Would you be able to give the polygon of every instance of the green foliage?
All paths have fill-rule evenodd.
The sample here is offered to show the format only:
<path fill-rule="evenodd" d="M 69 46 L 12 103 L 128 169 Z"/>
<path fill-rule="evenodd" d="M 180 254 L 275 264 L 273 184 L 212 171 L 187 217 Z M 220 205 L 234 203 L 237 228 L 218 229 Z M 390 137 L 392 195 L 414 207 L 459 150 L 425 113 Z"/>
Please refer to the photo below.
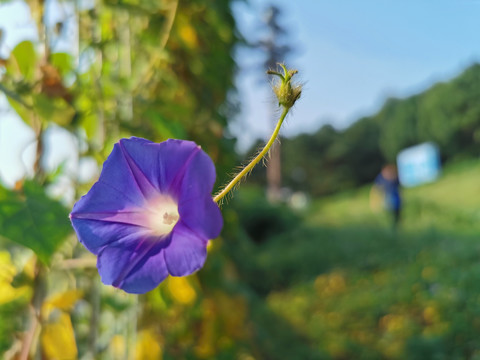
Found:
<path fill-rule="evenodd" d="M 444 158 L 450 158 L 461 155 L 471 155 L 478 156 L 478 134 L 475 135 L 480 126 L 480 106 L 477 101 L 480 93 L 480 64 L 475 64 L 466 70 L 458 77 L 449 82 L 439 84 L 423 94 L 419 105 L 418 128 L 420 138 L 433 140 L 440 144 Z"/>
<path fill-rule="evenodd" d="M 217 288 L 204 294 L 196 276 L 183 282 L 170 279 L 157 291 L 157 295 L 142 302 L 100 285 L 91 255 L 78 243 L 60 245 L 72 231 L 65 208 L 45 194 L 45 186 L 53 176 L 44 167 L 44 152 L 49 150 L 45 130 L 53 123 L 75 135 L 80 157 L 92 156 L 101 164 L 119 137 L 140 136 L 159 142 L 169 138 L 181 138 L 196 141 L 213 159 L 217 167 L 218 185 L 222 184 L 236 161 L 233 139 L 225 136 L 226 121 L 234 115 L 235 90 L 233 84 L 236 67 L 232 55 L 239 39 L 231 9 L 232 0 L 209 1 L 141 0 L 126 1 L 107 0 L 95 3 L 95 8 L 75 7 L 70 0 L 65 5 L 77 10 L 74 17 L 62 19 L 64 12 L 58 10 L 59 20 L 54 29 L 43 21 L 51 17 L 44 12 L 60 5 L 44 6 L 43 2 L 27 1 L 31 11 L 32 26 L 38 30 L 38 42 L 20 42 L 0 65 L 0 88 L 17 114 L 34 130 L 37 142 L 35 178 L 42 181 L 43 186 L 27 180 L 20 191 L 0 188 L 0 237 L 12 256 L 17 272 L 3 281 L 2 298 L 7 303 L 0 306 L 0 337 L 0 350 L 7 350 L 13 343 L 13 331 L 28 332 L 30 312 L 15 306 L 5 290 L 15 292 L 20 283 L 24 292 L 33 295 L 31 303 L 38 313 L 42 331 L 32 334 L 32 353 L 49 358 L 73 358 L 78 348 L 78 357 L 107 358 L 132 357 L 122 352 L 122 343 L 140 358 L 170 358 L 234 358 L 240 353 L 248 355 L 247 306 L 240 295 Z M 67 21 L 78 21 L 80 59 L 68 53 L 55 53 L 55 45 L 67 32 L 61 30 Z M 206 271 L 209 284 L 223 283 L 224 257 L 212 263 L 221 271 Z M 71 186 L 78 195 L 92 184 L 78 185 L 66 166 L 58 170 L 59 178 L 72 180 Z M 73 293 L 83 299 L 74 307 L 59 307 L 63 295 Z M 27 261 L 30 252 L 19 246 L 13 246 L 9 241 L 31 248 L 37 254 Z M 130 336 L 136 331 L 134 324 L 125 336 L 125 325 L 138 323 L 138 337 Z M 15 347 L 29 346 L 20 336 Z M 231 316 L 231 307 L 244 310 Z M 35 265 L 37 256 L 46 266 Z M 140 310 L 144 317 L 136 319 Z M 55 252 L 55 261 L 50 261 Z"/>
<path fill-rule="evenodd" d="M 120 137 L 141 136 L 158 142 L 171 138 L 194 140 L 213 158 L 217 168 L 218 184 L 222 184 L 235 161 L 234 140 L 225 136 L 226 121 L 234 115 L 235 90 L 233 84 L 236 67 L 232 56 L 239 37 L 230 8 L 232 0 L 209 1 L 141 0 L 126 1 L 107 0 L 95 3 L 95 8 L 74 7 L 72 1 L 66 1 L 77 13 L 69 19 L 60 19 L 66 13 L 58 10 L 59 20 L 54 29 L 43 21 L 50 18 L 45 12 L 61 5 L 43 6 L 43 2 L 27 1 L 33 21 L 30 25 L 38 30 L 38 42 L 25 41 L 15 46 L 8 59 L 2 62 L 0 91 L 7 95 L 8 101 L 24 122 L 34 130 L 37 142 L 35 178 L 46 184 L 51 177 L 44 168 L 44 151 L 48 149 L 44 130 L 54 123 L 75 136 L 80 156 L 92 156 L 101 164 Z M 33 343 L 38 344 L 38 353 L 49 358 L 62 357 L 58 351 L 73 339 L 73 329 L 79 357 L 120 358 L 117 341 L 130 341 L 118 333 L 121 327 L 111 326 L 112 316 L 121 318 L 124 324 L 137 324 L 130 314 L 138 312 L 130 298 L 126 300 L 113 290 L 98 289 L 96 271 L 83 268 L 95 266 L 81 244 L 59 246 L 71 231 L 66 208 L 44 194 L 44 187 L 27 180 L 20 191 L 0 188 L 0 236 L 32 249 L 41 261 L 47 264 L 40 276 L 33 265 L 13 280 L 4 280 L 5 288 L 15 288 L 19 281 L 33 293 L 32 305 L 39 308 L 42 334 L 34 333 Z M 150 306 L 162 311 L 156 317 L 168 318 L 169 322 L 139 321 L 138 343 L 127 344 L 136 351 L 143 346 L 148 355 L 152 342 L 158 343 L 156 359 L 163 350 L 164 358 L 202 357 L 206 354 L 228 358 L 235 357 L 238 342 L 244 342 L 246 332 L 236 330 L 244 327 L 245 313 L 235 321 L 226 320 L 230 306 L 241 305 L 243 300 L 220 291 L 220 296 L 201 296 L 195 276 L 191 283 L 176 284 L 162 290 L 161 296 L 141 305 L 147 315 Z M 78 21 L 80 59 L 68 53 L 55 53 L 55 44 L 68 33 L 63 31 L 66 21 Z M 83 302 L 78 309 L 52 309 L 47 299 L 70 291 L 77 286 L 79 291 L 86 289 Z M 19 271 L 25 264 L 25 256 L 30 252 L 10 244 L 8 248 Z M 78 195 L 92 184 L 77 184 L 67 167 L 59 169 L 59 177 L 72 179 L 71 186 Z M 7 349 L 12 337 L 3 335 L 14 328 L 0 325 L 0 349 Z M 16 314 L 4 312 L 0 307 L 1 319 L 21 318 Z M 165 341 L 179 345 L 167 350 L 158 348 Z M 19 328 L 25 332 L 30 324 L 22 317 Z M 220 315 L 213 320 L 208 310 L 211 305 Z M 37 287 L 41 276 L 45 275 L 46 289 Z M 54 251 L 59 262 L 49 263 Z M 188 341 L 193 328 L 197 328 L 196 336 Z M 162 306 L 169 304 L 168 315 Z"/>
<path fill-rule="evenodd" d="M 71 233 L 71 228 L 68 218 L 68 210 L 62 205 L 56 201 L 48 197 L 41 186 L 31 181 L 24 182 L 22 190 L 18 191 L 13 191 L 0 187 L 0 235 L 12 241 L 27 247 L 33 250 L 42 262 L 49 263 L 51 257 L 65 239 L 67 235 Z"/>
<path fill-rule="evenodd" d="M 43 119 L 47 119 L 52 122 L 58 125 L 65 126 L 69 124 L 72 120 L 74 115 L 74 111 L 72 107 L 63 99 L 59 97 L 51 98 L 43 94 L 38 94 L 33 97 L 34 107 L 38 115 Z"/>
<path fill-rule="evenodd" d="M 5 67 L 6 72 L 2 79 L 2 83 L 0 89 L 5 93 L 10 104 L 25 123 L 30 124 L 32 120 L 30 111 L 32 105 L 29 97 L 33 90 L 33 82 L 37 63 L 35 58 L 37 58 L 33 43 L 30 41 L 22 41 L 12 51 Z"/>
<path fill-rule="evenodd" d="M 380 152 L 379 143 L 380 129 L 372 119 L 364 118 L 343 131 L 337 131 L 331 125 L 326 125 L 313 135 L 301 135 L 295 138 L 283 140 L 283 153 L 284 165 L 282 170 L 284 177 L 285 184 L 296 190 L 308 191 L 312 195 L 322 195 L 357 186 L 370 182 L 378 172 L 385 160 Z"/>
<path fill-rule="evenodd" d="M 305 282 L 297 284 L 288 289 L 271 294 L 267 300 L 272 309 L 298 328 L 304 329 L 309 340 L 328 352 L 332 359 L 350 358 L 375 359 L 434 358 L 441 353 L 448 358 L 457 358 L 457 353 L 470 354 L 480 346 L 477 340 L 479 328 L 474 319 L 480 308 L 476 301 L 468 301 L 477 297 L 479 292 L 478 281 L 478 257 L 474 255 L 479 249 L 473 238 L 458 237 L 453 241 L 450 235 L 431 232 L 404 235 L 396 239 L 389 237 L 379 238 L 370 236 L 376 232 L 357 225 L 354 237 L 349 239 L 339 236 L 336 243 L 315 253 L 319 261 L 323 261 L 332 249 L 343 249 L 342 252 L 360 260 L 365 253 L 375 252 L 378 241 L 383 241 L 392 250 L 379 252 L 383 258 L 375 267 L 359 269 L 352 262 L 338 262 L 335 266 Z M 365 246 L 363 253 L 356 244 L 361 241 Z M 316 241 L 323 242 L 319 236 Z M 430 346 L 435 343 L 440 346 Z"/>
<path fill-rule="evenodd" d="M 72 73 L 72 56 L 64 53 L 51 54 L 51 63 L 44 64 L 37 60 L 38 56 L 31 41 L 23 41 L 13 49 L 7 62 L 6 71 L 2 79 L 3 84 L 0 90 L 5 93 L 10 104 L 24 122 L 33 127 L 38 127 L 40 122 L 47 123 L 52 122 L 62 126 L 70 124 L 76 114 L 71 102 L 71 95 L 62 82 L 62 76 Z"/>
<path fill-rule="evenodd" d="M 378 114 L 374 116 L 381 129 L 381 143 L 383 152 L 391 161 L 402 148 L 424 141 L 433 141 L 439 144 L 444 158 L 449 159 L 460 156 L 478 156 L 478 135 L 475 135 L 480 125 L 480 106 L 477 101 L 480 94 L 480 64 L 474 64 L 460 75 L 451 81 L 437 84 L 423 93 L 402 100 L 390 99 Z"/>
<path fill-rule="evenodd" d="M 480 77 L 480 65 L 476 64 L 467 69 L 458 77 L 448 82 L 437 84 L 423 93 L 403 100 L 390 99 L 375 117 L 382 129 L 381 142 L 383 152 L 391 161 L 402 148 L 424 141 L 434 141 L 440 145 L 443 157 L 447 159 L 461 155 L 478 156 L 478 140 L 475 133 L 480 125 L 480 107 L 477 100 L 480 93 L 479 81 Z"/>
<path fill-rule="evenodd" d="M 127 3 L 108 1 L 93 10 L 81 14 L 82 25 L 81 50 L 95 54 L 97 60 L 85 74 L 79 74 L 77 82 L 73 84 L 74 102 L 80 113 L 76 121 L 88 134 L 92 153 L 103 147 L 102 140 L 107 136 L 105 143 L 112 143 L 122 134 L 135 134 L 158 142 L 174 137 L 196 141 L 213 159 L 217 165 L 220 183 L 225 181 L 224 175 L 233 165 L 235 158 L 233 149 L 234 141 L 224 138 L 224 129 L 233 109 L 230 102 L 234 95 L 233 82 L 235 63 L 231 55 L 238 40 L 229 0 L 216 1 L 214 5 L 209 1 L 180 2 L 174 7 L 175 1 L 162 1 L 154 2 L 141 0 Z"/>
<path fill-rule="evenodd" d="M 382 152 L 390 162 L 394 162 L 399 151 L 407 147 L 418 144 L 420 141 L 418 134 L 418 112 L 419 96 L 414 96 L 409 98 L 401 100 L 397 99 L 389 99 L 380 111 L 374 118 L 380 125 L 381 133 L 379 141 Z"/>
<path fill-rule="evenodd" d="M 237 236 L 225 244 L 239 274 L 239 278 L 260 297 L 265 299 L 264 308 L 251 302 L 254 329 L 258 331 L 254 340 L 260 351 L 275 360 L 283 357 L 274 350 L 284 342 L 289 342 L 292 351 L 305 351 L 304 358 L 347 359 L 455 359 L 474 358 L 480 349 L 480 325 L 478 321 L 480 288 L 479 243 L 478 203 L 477 199 L 480 164 L 476 160 L 446 168 L 441 179 L 435 183 L 404 191 L 404 209 L 400 231 L 396 233 L 390 230 L 387 214 L 370 212 L 367 188 L 339 194 L 314 202 L 304 217 L 270 236 L 267 241 L 257 244 L 241 230 L 224 236 Z M 238 219 L 247 218 L 253 207 L 237 208 Z M 250 196 L 243 187 L 239 192 L 239 198 Z M 274 337 L 281 339 L 278 345 L 273 341 Z"/>
<path fill-rule="evenodd" d="M 15 333 L 22 330 L 22 322 L 25 316 L 23 314 L 28 314 L 28 309 L 24 301 L 16 301 L 5 304 L 0 304 L 0 317 L 3 319 L 8 319 L 8 321 L 0 321 L 0 354 L 4 354 L 11 346 L 15 339 Z M 12 314 L 16 314 L 16 316 L 11 316 Z"/>
<path fill-rule="evenodd" d="M 34 78 L 35 73 L 36 69 L 36 60 L 37 56 L 34 47 L 33 43 L 30 41 L 22 41 L 13 49 L 11 53 L 11 57 L 7 67 L 7 71 L 11 72 L 24 79 L 30 81 Z"/>
<path fill-rule="evenodd" d="M 74 62 L 74 58 L 71 54 L 65 53 L 52 53 L 50 56 L 50 60 L 52 65 L 57 69 L 62 77 L 71 73 L 74 68 L 73 64 Z"/>
<path fill-rule="evenodd" d="M 261 189 L 253 188 L 248 191 L 242 191 L 235 197 L 230 205 L 238 212 L 240 225 L 254 243 L 261 243 L 267 241 L 272 236 L 280 234 L 295 225 L 299 220 L 299 216 L 286 206 L 279 204 L 271 204 L 265 197 Z"/>

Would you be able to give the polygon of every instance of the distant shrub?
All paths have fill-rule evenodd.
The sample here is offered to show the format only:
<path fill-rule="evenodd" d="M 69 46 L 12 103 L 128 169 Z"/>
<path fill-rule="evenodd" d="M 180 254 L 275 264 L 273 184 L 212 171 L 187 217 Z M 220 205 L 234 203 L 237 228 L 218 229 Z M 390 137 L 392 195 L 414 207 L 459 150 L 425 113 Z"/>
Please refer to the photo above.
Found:
<path fill-rule="evenodd" d="M 256 243 L 261 243 L 266 241 L 272 237 L 283 233 L 296 227 L 301 218 L 291 209 L 287 206 L 282 204 L 272 204 L 268 202 L 261 189 L 255 188 L 250 188 L 243 190 L 234 198 L 233 205 L 237 213 L 240 225 L 245 231 L 249 238 Z"/>

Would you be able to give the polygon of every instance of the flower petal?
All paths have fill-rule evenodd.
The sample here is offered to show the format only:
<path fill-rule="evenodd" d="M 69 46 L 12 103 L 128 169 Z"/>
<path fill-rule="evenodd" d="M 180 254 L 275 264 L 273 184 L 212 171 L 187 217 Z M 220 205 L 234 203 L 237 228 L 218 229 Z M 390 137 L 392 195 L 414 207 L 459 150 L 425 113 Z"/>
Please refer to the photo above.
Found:
<path fill-rule="evenodd" d="M 104 164 L 99 178 L 98 183 L 102 183 L 112 188 L 121 193 L 127 193 L 130 200 L 138 206 L 142 206 L 145 197 L 139 184 L 137 177 L 140 177 L 140 182 L 144 183 L 141 178 L 141 174 L 133 172 L 131 166 L 119 142 L 114 145 L 112 152 L 107 159 Z"/>
<path fill-rule="evenodd" d="M 116 244 L 104 247 L 98 255 L 97 266 L 103 283 L 107 285 L 112 285 L 130 293 L 144 293 L 153 289 L 168 276 L 168 273 L 163 254 L 162 248 L 155 243 L 147 240 L 140 243 L 132 243 L 127 246 Z"/>
<path fill-rule="evenodd" d="M 79 240 L 88 250 L 94 254 L 98 254 L 102 248 L 112 243 L 123 243 L 148 237 L 152 232 L 148 229 L 134 225 L 90 219 L 72 218 L 72 224 L 77 234 Z M 156 239 L 155 237 L 150 237 L 152 241 Z M 166 246 L 165 241 L 163 246 Z"/>
<path fill-rule="evenodd" d="M 181 182 L 177 184 L 179 196 L 179 209 L 180 219 L 196 234 L 200 236 L 205 240 L 212 239 L 219 235 L 223 226 L 223 221 L 222 216 L 217 204 L 212 200 L 211 193 L 216 179 L 215 167 L 209 156 L 204 151 L 199 151 L 191 159 Z"/>
<path fill-rule="evenodd" d="M 172 238 L 170 244 L 164 249 L 164 255 L 168 271 L 172 276 L 184 276 L 189 275 L 200 269 L 204 264 L 207 254 L 206 246 L 208 242 L 200 238 L 194 233 L 179 223 L 175 228 L 172 234 Z"/>
<path fill-rule="evenodd" d="M 130 155 L 125 148 L 125 144 L 129 140 L 121 139 L 118 144 L 121 151 L 125 159 L 131 173 L 138 187 L 143 194 L 143 196 L 147 199 L 152 196 L 158 195 L 158 190 L 152 184 L 149 179 L 138 166 L 135 161 Z"/>
<path fill-rule="evenodd" d="M 184 175 L 180 182 L 174 185 L 178 186 L 178 191 L 180 195 L 179 202 L 180 207 L 184 201 L 189 201 L 197 199 L 202 199 L 207 195 L 211 196 L 216 177 L 215 167 L 211 159 L 203 150 L 199 149 L 189 161 L 188 166 L 185 170 Z"/>
<path fill-rule="evenodd" d="M 179 208 L 179 211 L 181 222 L 193 232 L 203 239 L 207 240 L 216 238 L 220 233 L 223 226 L 223 220 L 221 212 L 218 206 L 208 194 L 204 199 L 199 198 L 188 201 L 184 201 Z"/>
<path fill-rule="evenodd" d="M 124 190 L 123 191 L 99 180 L 99 182 L 95 183 L 87 194 L 81 197 L 74 206 L 71 215 L 72 218 L 76 218 L 79 214 L 92 213 L 114 212 L 118 211 L 142 207 L 145 201 L 140 194 Z"/>
<path fill-rule="evenodd" d="M 170 139 L 161 143 L 154 143 L 144 139 L 132 137 L 133 138 L 120 140 L 122 145 L 138 167 L 138 168 L 158 191 L 163 194 L 173 195 L 178 198 L 178 191 L 174 195 L 170 192 L 173 184 L 181 183 L 185 172 L 190 164 L 190 160 L 200 149 L 195 143 L 190 141 Z M 173 186 L 174 190 L 177 190 L 178 186 Z"/>

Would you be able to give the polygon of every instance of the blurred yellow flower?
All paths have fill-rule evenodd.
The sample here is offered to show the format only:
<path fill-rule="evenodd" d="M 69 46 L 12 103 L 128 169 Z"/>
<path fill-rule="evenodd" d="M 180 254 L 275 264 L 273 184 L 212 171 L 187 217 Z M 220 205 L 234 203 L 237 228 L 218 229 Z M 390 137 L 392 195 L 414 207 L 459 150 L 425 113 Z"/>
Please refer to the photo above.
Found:
<path fill-rule="evenodd" d="M 70 311 L 73 307 L 77 300 L 81 299 L 83 296 L 83 291 L 79 290 L 67 290 L 67 291 L 60 293 L 54 295 L 50 297 L 43 303 L 42 308 L 42 314 L 44 318 L 48 318 L 50 314 L 54 309 L 58 309 L 64 311 Z"/>
<path fill-rule="evenodd" d="M 72 360 L 77 358 L 77 350 L 73 328 L 69 314 L 61 312 L 55 322 L 47 323 L 42 327 L 41 341 L 43 350 L 47 359 Z"/>
<path fill-rule="evenodd" d="M 124 337 L 124 336 L 116 334 L 110 340 L 109 353 L 110 354 L 112 359 L 124 359 L 125 357 L 127 347 L 126 346 L 126 341 Z"/>
<path fill-rule="evenodd" d="M 190 305 L 195 301 L 196 297 L 196 293 L 194 289 L 189 282 L 188 278 L 182 277 L 169 277 L 167 281 L 167 287 L 174 300 L 182 304 L 186 305 Z"/>
<path fill-rule="evenodd" d="M 196 48 L 198 45 L 198 40 L 197 35 L 194 28 L 186 21 L 179 21 L 181 24 L 179 28 L 179 34 L 181 39 L 182 39 L 186 46 L 192 49 Z"/>
<path fill-rule="evenodd" d="M 138 336 L 135 348 L 135 360 L 161 360 L 163 356 L 162 353 L 162 349 L 159 343 L 158 337 L 151 329 L 147 329 L 141 331 Z"/>
<path fill-rule="evenodd" d="M 333 272 L 329 274 L 324 274 L 317 277 L 315 281 L 314 286 L 317 292 L 324 295 L 333 295 L 338 294 L 346 290 L 346 282 L 344 277 L 341 273 Z"/>
<path fill-rule="evenodd" d="M 423 317 L 425 321 L 427 324 L 431 324 L 439 322 L 440 318 L 440 316 L 438 310 L 433 306 L 427 306 L 423 311 Z"/>
<path fill-rule="evenodd" d="M 0 305 L 13 301 L 23 296 L 28 296 L 32 290 L 27 286 L 22 286 L 17 288 L 12 286 L 11 284 L 15 275 L 17 274 L 17 271 L 11 260 L 10 253 L 6 251 L 0 251 Z"/>

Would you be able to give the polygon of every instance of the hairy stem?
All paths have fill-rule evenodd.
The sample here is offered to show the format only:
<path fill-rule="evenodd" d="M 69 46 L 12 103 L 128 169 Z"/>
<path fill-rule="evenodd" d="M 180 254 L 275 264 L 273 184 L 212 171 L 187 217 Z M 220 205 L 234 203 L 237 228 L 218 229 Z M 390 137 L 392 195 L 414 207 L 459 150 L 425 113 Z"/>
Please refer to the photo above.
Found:
<path fill-rule="evenodd" d="M 247 165 L 234 177 L 232 181 L 223 188 L 213 199 L 217 203 L 223 199 L 237 184 L 244 177 L 255 167 L 268 152 L 271 147 L 274 143 L 279 133 L 282 124 L 287 114 L 291 107 L 284 107 L 283 111 L 271 136 L 269 140 L 259 154 Z"/>

